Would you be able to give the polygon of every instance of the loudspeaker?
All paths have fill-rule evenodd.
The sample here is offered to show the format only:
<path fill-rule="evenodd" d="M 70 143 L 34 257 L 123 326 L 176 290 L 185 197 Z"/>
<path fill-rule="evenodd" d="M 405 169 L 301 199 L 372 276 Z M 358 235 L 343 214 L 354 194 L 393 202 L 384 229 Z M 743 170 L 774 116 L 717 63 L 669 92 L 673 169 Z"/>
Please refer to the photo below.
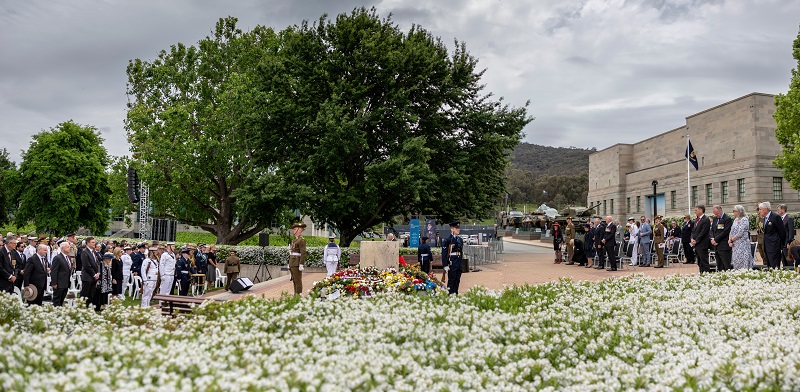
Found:
<path fill-rule="evenodd" d="M 259 246 L 263 247 L 268 246 L 269 246 L 269 233 L 259 233 Z"/>
<path fill-rule="evenodd" d="M 155 240 L 169 242 L 174 242 L 176 238 L 177 222 L 178 221 L 174 221 L 165 219 L 153 219 L 151 227 L 151 234 L 150 239 Z"/>
<path fill-rule="evenodd" d="M 253 285 L 249 278 L 240 278 L 235 280 L 230 284 L 229 288 L 232 293 L 238 293 L 241 291 L 245 291 L 251 288 Z"/>
<path fill-rule="evenodd" d="M 128 167 L 127 176 L 127 193 L 129 202 L 134 204 L 138 202 L 140 198 L 139 191 L 139 181 L 138 176 L 136 170 L 132 167 Z"/>

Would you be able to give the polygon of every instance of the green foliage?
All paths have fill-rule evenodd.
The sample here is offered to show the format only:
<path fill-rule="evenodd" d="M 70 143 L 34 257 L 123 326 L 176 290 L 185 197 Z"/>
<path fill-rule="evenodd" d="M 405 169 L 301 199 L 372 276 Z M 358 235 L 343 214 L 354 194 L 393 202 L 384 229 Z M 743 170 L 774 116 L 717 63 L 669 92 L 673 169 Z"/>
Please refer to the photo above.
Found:
<path fill-rule="evenodd" d="M 568 174 L 580 174 L 588 171 L 589 167 L 589 155 L 597 151 L 594 149 L 584 149 L 573 147 L 566 148 L 560 147 L 553 147 L 527 143 L 523 142 L 516 146 L 511 155 L 511 162 L 514 167 L 531 172 L 537 175 L 545 175 L 556 176 Z"/>
<path fill-rule="evenodd" d="M 28 150 L 24 153 L 19 172 L 19 183 L 24 184 L 20 192 L 20 206 L 15 215 L 15 223 L 21 226 L 32 221 L 39 232 L 57 234 L 62 234 L 84 227 L 95 233 L 102 233 L 107 230 L 109 219 L 109 202 L 110 192 L 106 170 L 109 163 L 106 149 L 102 145 L 103 139 L 93 126 L 84 126 L 68 121 L 48 130 L 35 134 Z"/>
<path fill-rule="evenodd" d="M 133 151 L 138 152 L 139 176 L 149 187 L 155 216 L 177 219 L 199 227 L 215 235 L 220 244 L 235 244 L 250 238 L 273 222 L 279 223 L 286 221 L 284 188 L 266 164 L 266 169 L 255 171 L 252 159 L 256 147 L 251 141 L 262 125 L 257 121 L 262 114 L 254 103 L 260 93 L 254 86 L 257 62 L 268 60 L 276 52 L 277 36 L 272 30 L 259 26 L 245 33 L 236 27 L 236 18 L 229 17 L 218 22 L 212 36 L 201 40 L 195 47 L 179 43 L 158 54 L 158 58 L 150 62 L 134 59 L 128 65 L 128 94 L 131 98 L 125 124 Z"/>
<path fill-rule="evenodd" d="M 595 149 L 566 148 L 552 147 L 526 143 L 522 143 L 515 147 L 511 157 L 511 165 L 507 168 L 506 172 L 509 201 L 512 205 L 526 203 L 537 205 L 544 203 L 549 206 L 561 209 L 571 205 L 585 205 L 588 193 L 588 157 Z"/>
<path fill-rule="evenodd" d="M 389 18 L 380 19 L 374 10 L 360 8 L 331 20 L 324 16 L 312 27 L 306 22 L 283 31 L 280 36 L 282 56 L 262 61 L 258 82 L 263 95 L 259 102 L 265 123 L 257 141 L 260 165 L 266 173 L 279 161 L 278 172 L 289 179 L 285 185 L 304 201 L 298 207 L 318 222 L 328 224 L 340 233 L 343 245 L 347 245 L 361 232 L 375 225 L 412 212 L 438 216 L 445 220 L 455 217 L 485 215 L 505 189 L 503 172 L 508 162 L 508 151 L 520 141 L 522 128 L 532 120 L 523 108 L 512 108 L 484 94 L 476 59 L 469 55 L 463 43 L 457 43 L 452 55 L 438 38 L 416 25 L 404 34 Z"/>
<path fill-rule="evenodd" d="M 4 147 L 0 152 L 0 224 L 7 223 L 9 219 L 9 211 L 15 210 L 16 201 L 17 199 L 15 191 L 19 188 L 14 181 L 17 175 L 16 167 L 15 163 L 10 160 L 8 152 Z"/>
<path fill-rule="evenodd" d="M 176 235 L 176 242 L 187 243 L 200 243 L 211 244 L 216 243 L 216 237 L 212 234 L 208 233 L 188 232 L 178 232 Z M 323 246 L 328 243 L 328 239 L 324 237 L 304 237 L 307 242 L 307 246 Z M 288 246 L 287 237 L 276 235 L 270 235 L 270 245 L 275 246 Z M 238 244 L 242 246 L 257 246 L 259 241 L 258 237 L 254 236 Z"/>
<path fill-rule="evenodd" d="M 126 226 L 130 227 L 132 223 L 129 215 L 136 210 L 137 205 L 129 202 L 127 191 L 127 171 L 130 161 L 128 157 L 114 157 L 110 166 L 108 176 L 109 187 L 111 191 L 110 201 L 111 211 L 111 216 L 114 217 L 124 216 L 124 221 Z"/>
<path fill-rule="evenodd" d="M 794 42 L 792 53 L 794 58 L 798 61 L 798 66 L 791 71 L 791 79 L 788 92 L 784 94 L 780 94 L 775 97 L 776 110 L 773 116 L 777 122 L 776 137 L 783 148 L 782 152 L 774 159 L 774 164 L 778 167 L 794 189 L 800 189 L 800 32 Z"/>

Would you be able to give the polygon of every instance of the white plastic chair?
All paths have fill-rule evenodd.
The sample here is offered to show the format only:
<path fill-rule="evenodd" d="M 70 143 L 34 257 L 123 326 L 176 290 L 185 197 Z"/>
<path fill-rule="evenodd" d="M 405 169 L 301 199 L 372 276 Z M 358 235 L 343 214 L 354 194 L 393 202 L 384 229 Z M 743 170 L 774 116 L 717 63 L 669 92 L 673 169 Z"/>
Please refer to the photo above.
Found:
<path fill-rule="evenodd" d="M 138 298 L 140 298 L 141 294 L 139 288 L 143 286 L 143 281 L 141 276 L 132 276 L 133 286 L 133 298 L 134 300 Z"/>
<path fill-rule="evenodd" d="M 226 275 L 222 275 L 219 269 L 220 268 L 216 268 L 216 276 L 215 287 L 224 287 L 227 281 L 227 277 Z"/>
<path fill-rule="evenodd" d="M 126 291 L 128 296 L 133 296 L 133 284 L 132 275 L 129 275 L 126 282 L 123 282 L 124 285 L 123 290 L 123 298 L 126 297 Z"/>

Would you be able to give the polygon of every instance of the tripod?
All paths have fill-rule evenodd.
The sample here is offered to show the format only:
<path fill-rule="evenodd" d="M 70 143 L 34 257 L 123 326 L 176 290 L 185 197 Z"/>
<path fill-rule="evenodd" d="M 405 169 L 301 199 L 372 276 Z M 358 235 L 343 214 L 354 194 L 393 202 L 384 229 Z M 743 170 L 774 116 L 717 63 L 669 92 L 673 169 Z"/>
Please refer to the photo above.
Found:
<path fill-rule="evenodd" d="M 262 258 L 259 263 L 254 279 L 254 284 L 263 281 L 267 281 L 272 279 L 271 273 L 267 266 L 264 258 Z M 267 276 L 265 280 L 262 278 L 265 272 Z"/>

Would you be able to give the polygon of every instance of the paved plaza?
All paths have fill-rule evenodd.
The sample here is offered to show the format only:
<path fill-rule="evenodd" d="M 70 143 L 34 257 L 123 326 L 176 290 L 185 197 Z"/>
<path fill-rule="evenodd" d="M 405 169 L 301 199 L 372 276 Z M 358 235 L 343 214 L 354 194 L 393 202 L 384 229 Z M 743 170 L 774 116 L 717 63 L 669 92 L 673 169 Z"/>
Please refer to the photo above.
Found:
<path fill-rule="evenodd" d="M 582 267 L 575 265 L 553 264 L 554 257 L 551 245 L 537 241 L 505 240 L 503 253 L 499 255 L 500 263 L 476 266 L 477 271 L 463 274 L 459 292 L 464 293 L 474 286 L 481 286 L 491 289 L 500 289 L 506 286 L 543 283 L 557 280 L 561 278 L 569 278 L 575 281 L 597 281 L 611 277 L 638 274 L 655 277 L 660 277 L 679 274 L 698 274 L 697 264 L 688 264 L 672 263 L 668 268 L 632 267 L 625 265 L 624 269 L 613 272 Z M 282 276 L 253 286 L 250 290 L 237 294 L 216 291 L 205 295 L 208 297 L 225 300 L 237 299 L 247 295 L 255 295 L 267 298 L 278 298 L 286 293 L 292 293 L 293 287 L 288 276 Z M 302 275 L 304 292 L 308 292 L 315 282 L 325 278 L 325 272 L 307 272 Z M 437 270 L 436 275 L 441 278 L 442 270 Z"/>

